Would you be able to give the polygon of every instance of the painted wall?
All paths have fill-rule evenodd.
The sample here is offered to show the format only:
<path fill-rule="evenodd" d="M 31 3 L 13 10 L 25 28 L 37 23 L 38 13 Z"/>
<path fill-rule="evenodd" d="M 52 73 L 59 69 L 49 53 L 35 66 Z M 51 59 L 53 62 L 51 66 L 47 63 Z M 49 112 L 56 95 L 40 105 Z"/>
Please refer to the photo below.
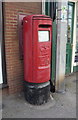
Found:
<path fill-rule="evenodd" d="M 58 1 L 58 6 L 57 15 L 58 19 L 57 17 L 57 43 L 56 58 L 56 91 L 60 92 L 64 92 L 65 90 L 65 80 L 64 82 L 65 72 L 66 58 L 66 49 L 67 35 L 67 11 L 66 9 L 63 13 L 64 8 L 67 8 L 67 1 L 63 2 L 59 3 Z M 65 18 L 65 19 L 62 18 L 66 17 Z M 65 11 L 65 15 L 64 13 Z M 63 16 L 65 17 L 62 17 Z"/>
<path fill-rule="evenodd" d="M 1 47 L 0 47 L 0 84 L 3 83 L 3 80 L 2 80 L 2 61 L 1 61 Z M 1 46 L 1 45 L 0 45 Z"/>

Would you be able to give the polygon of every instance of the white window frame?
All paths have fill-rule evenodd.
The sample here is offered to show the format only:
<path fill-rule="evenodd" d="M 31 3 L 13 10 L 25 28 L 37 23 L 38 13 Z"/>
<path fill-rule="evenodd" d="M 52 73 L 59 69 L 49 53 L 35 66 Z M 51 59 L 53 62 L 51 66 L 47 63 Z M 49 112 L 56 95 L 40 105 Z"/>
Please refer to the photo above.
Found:
<path fill-rule="evenodd" d="M 3 82 L 2 69 L 2 1 L 0 0 L 0 84 L 4 83 Z"/>

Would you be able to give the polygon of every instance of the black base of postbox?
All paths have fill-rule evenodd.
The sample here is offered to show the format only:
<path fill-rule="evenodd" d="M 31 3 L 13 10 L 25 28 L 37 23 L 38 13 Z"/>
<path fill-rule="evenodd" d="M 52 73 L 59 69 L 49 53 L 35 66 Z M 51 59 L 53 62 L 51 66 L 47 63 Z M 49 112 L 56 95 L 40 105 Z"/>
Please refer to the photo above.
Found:
<path fill-rule="evenodd" d="M 33 83 L 24 82 L 24 90 L 25 98 L 27 101 L 28 102 L 31 104 L 36 105 L 40 105 L 45 103 L 48 102 L 48 101 L 50 97 L 50 82 L 48 81 L 49 82 L 41 83 L 37 84 Z"/>

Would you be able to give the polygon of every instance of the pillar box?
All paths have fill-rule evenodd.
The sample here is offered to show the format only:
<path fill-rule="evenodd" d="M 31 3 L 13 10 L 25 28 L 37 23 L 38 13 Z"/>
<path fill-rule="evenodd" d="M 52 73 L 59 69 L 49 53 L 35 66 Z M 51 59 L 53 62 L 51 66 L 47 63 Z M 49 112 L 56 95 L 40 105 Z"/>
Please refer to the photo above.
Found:
<path fill-rule="evenodd" d="M 52 37 L 52 21 L 50 17 L 49 16 L 41 15 L 29 15 L 23 18 L 23 38 L 24 56 L 24 89 L 25 97 L 28 102 L 32 104 L 36 104 L 39 105 L 44 103 L 48 101 L 50 94 L 50 81 L 49 83 L 50 78 L 51 62 L 51 55 Z"/>

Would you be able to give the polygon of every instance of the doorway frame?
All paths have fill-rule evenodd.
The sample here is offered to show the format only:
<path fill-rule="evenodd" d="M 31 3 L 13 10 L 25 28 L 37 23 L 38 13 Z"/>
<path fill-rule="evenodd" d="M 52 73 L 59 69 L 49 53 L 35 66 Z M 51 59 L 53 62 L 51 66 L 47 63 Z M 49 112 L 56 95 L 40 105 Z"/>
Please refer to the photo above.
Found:
<path fill-rule="evenodd" d="M 66 45 L 66 70 L 65 74 L 70 74 L 72 69 L 72 64 L 73 56 L 72 52 L 73 54 L 73 42 L 74 38 L 73 40 L 74 34 L 74 15 L 75 7 L 75 3 L 71 1 L 69 1 L 68 4 L 69 5 L 72 6 L 72 17 L 71 30 L 72 28 L 71 33 L 71 40 L 70 41 L 72 42 L 67 42 Z M 68 7 L 69 7 L 70 6 L 68 6 Z M 69 60 L 70 60 L 70 61 L 69 62 Z"/>
<path fill-rule="evenodd" d="M 76 44 L 76 1 L 75 3 L 74 16 L 74 23 L 73 36 L 73 44 L 72 55 L 72 59 L 71 72 L 74 72 L 73 69 L 74 66 L 76 66 L 76 64 L 74 64 L 75 50 Z"/>

